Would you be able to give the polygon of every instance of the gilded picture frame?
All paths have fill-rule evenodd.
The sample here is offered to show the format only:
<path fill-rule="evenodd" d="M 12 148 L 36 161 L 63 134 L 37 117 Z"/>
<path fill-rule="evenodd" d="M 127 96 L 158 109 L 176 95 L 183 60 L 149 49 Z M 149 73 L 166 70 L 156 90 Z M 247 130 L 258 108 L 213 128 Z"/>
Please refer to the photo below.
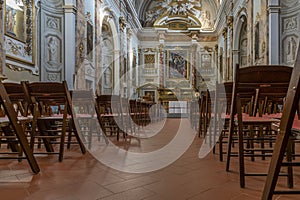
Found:
<path fill-rule="evenodd" d="M 35 46 L 35 33 L 34 12 L 34 0 L 4 0 L 4 31 L 5 35 L 6 55 L 7 59 L 6 66 L 14 70 L 22 71 L 23 69 L 31 71 L 35 74 L 39 72 L 35 65 L 35 53 L 33 50 Z"/>
<path fill-rule="evenodd" d="M 6 35 L 7 35 L 16 39 L 20 41 L 25 42 L 26 33 L 25 32 L 25 27 L 26 23 L 25 22 L 26 17 L 25 13 L 26 9 L 26 5 L 24 1 L 22 0 L 5 0 L 5 25 L 4 23 L 5 31 Z"/>
<path fill-rule="evenodd" d="M 167 53 L 167 67 L 168 65 L 167 74 L 169 79 L 189 79 L 189 73 L 190 67 L 189 60 L 188 56 L 189 54 L 188 50 L 168 50 Z"/>

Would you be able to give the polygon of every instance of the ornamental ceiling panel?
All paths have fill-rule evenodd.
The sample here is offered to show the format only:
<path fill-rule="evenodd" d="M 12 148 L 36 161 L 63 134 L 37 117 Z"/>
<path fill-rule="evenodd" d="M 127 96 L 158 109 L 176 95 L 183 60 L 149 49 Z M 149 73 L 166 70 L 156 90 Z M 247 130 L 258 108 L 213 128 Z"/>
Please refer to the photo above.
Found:
<path fill-rule="evenodd" d="M 217 9 L 215 0 L 153 0 L 151 1 L 146 1 L 141 5 L 139 7 L 138 11 L 141 22 L 144 27 L 166 28 L 170 30 L 190 30 L 188 29 L 197 30 L 213 30 Z"/>

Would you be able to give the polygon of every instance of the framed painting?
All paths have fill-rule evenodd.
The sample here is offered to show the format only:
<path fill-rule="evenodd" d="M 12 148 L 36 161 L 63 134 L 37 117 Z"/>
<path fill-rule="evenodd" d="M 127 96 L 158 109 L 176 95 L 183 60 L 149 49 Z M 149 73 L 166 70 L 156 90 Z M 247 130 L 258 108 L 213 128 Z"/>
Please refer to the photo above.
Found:
<path fill-rule="evenodd" d="M 22 70 L 28 70 L 33 72 L 33 74 L 38 74 L 38 68 L 35 64 L 35 53 L 33 49 L 35 45 L 35 30 L 34 11 L 34 0 L 4 0 L 4 29 L 5 37 L 6 55 L 7 59 L 6 62 L 6 66 L 11 69 L 19 71 Z"/>
<path fill-rule="evenodd" d="M 214 75 L 214 71 L 213 64 L 212 59 L 213 61 L 213 54 L 211 53 L 205 53 L 201 54 L 201 66 L 200 73 L 203 75 L 210 75 L 208 76 Z"/>
<path fill-rule="evenodd" d="M 168 72 L 168 78 L 173 79 L 188 79 L 189 70 L 188 51 L 186 50 L 168 50 L 167 56 Z"/>
<path fill-rule="evenodd" d="M 26 7 L 24 4 L 23 0 L 5 0 L 5 33 L 11 37 L 12 37 L 20 41 L 25 42 L 25 15 Z"/>

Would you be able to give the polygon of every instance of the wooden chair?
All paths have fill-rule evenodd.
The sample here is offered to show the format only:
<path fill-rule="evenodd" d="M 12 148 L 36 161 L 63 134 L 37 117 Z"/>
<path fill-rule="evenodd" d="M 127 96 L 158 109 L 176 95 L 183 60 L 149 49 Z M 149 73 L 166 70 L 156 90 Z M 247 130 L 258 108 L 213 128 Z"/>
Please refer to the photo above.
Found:
<path fill-rule="evenodd" d="M 70 92 L 65 81 L 61 82 L 22 82 L 23 88 L 29 102 L 30 101 L 34 108 L 33 115 L 33 121 L 31 139 L 31 148 L 34 149 L 35 139 L 38 138 L 42 139 L 48 154 L 59 154 L 59 161 L 62 161 L 63 159 L 65 140 L 67 132 L 74 135 L 78 143 L 83 154 L 86 152 L 85 148 L 79 135 L 76 129 L 75 123 L 78 123 L 73 119 L 74 113 Z M 59 143 L 59 152 L 55 152 L 53 145 Z M 52 108 L 54 107 L 58 107 L 59 112 L 57 113 L 54 116 Z M 59 138 L 59 142 L 55 141 Z"/>
<path fill-rule="evenodd" d="M 198 137 L 203 136 L 201 135 L 205 136 L 207 132 L 209 118 L 210 98 L 209 92 L 207 89 L 206 91 L 202 91 L 200 94 L 199 105 L 199 122 Z"/>
<path fill-rule="evenodd" d="M 97 119 L 97 115 L 95 105 L 95 98 L 92 92 L 91 91 L 83 90 L 76 90 L 71 92 L 73 106 L 75 115 L 75 120 L 79 123 L 76 123 L 80 126 L 76 127 L 76 128 L 82 137 L 83 142 L 87 145 L 90 150 L 92 147 L 92 141 L 95 136 L 98 141 L 103 137 L 107 145 L 108 141 L 104 134 L 103 134 L 101 130 L 100 125 Z"/>
<path fill-rule="evenodd" d="M 189 118 L 191 126 L 194 130 L 198 130 L 199 122 L 198 124 L 199 120 L 199 100 L 192 100 L 190 103 L 189 109 L 190 107 L 190 114 Z"/>
<path fill-rule="evenodd" d="M 139 126 L 140 122 L 140 121 L 137 105 L 137 101 L 134 99 L 130 99 L 129 102 L 129 106 L 131 119 L 133 123 L 133 129 L 136 130 L 140 128 Z"/>
<path fill-rule="evenodd" d="M 38 173 L 40 170 L 38 165 L 33 155 L 33 153 L 29 146 L 24 130 L 21 125 L 22 124 L 21 120 L 23 119 L 18 119 L 17 113 L 6 91 L 4 84 L 0 81 L 0 102 L 3 107 L 4 111 L 5 111 L 6 117 L 1 117 L 0 121 L 1 123 L 1 127 L 11 127 L 17 139 L 19 144 L 20 144 L 20 148 L 24 153 L 33 173 Z M 24 159 L 18 156 L 18 157 L 7 156 L 9 157 L 1 157 L 1 159 L 13 159 L 11 158 L 20 159 Z M 11 135 L 7 136 L 11 138 Z"/>
<path fill-rule="evenodd" d="M 107 136 L 115 136 L 117 137 L 117 141 L 119 141 L 120 132 L 121 133 L 123 133 L 123 139 L 124 137 L 125 139 L 126 135 L 123 124 L 123 116 L 121 106 L 121 100 L 120 96 L 116 95 L 99 95 L 101 96 L 96 96 L 96 107 L 98 119 L 102 130 L 106 137 Z"/>
<path fill-rule="evenodd" d="M 279 133 L 276 138 L 276 141 L 273 154 L 271 160 L 267 177 L 262 196 L 262 200 L 270 200 L 274 194 L 300 194 L 300 191 L 293 190 L 277 191 L 275 190 L 279 174 L 282 166 L 300 166 L 300 162 L 292 162 L 291 160 L 287 162 L 283 162 L 283 159 L 286 152 L 291 135 L 293 123 L 295 118 L 295 114 L 298 107 L 299 109 L 300 87 L 300 48 L 298 48 L 297 56 L 296 59 L 290 81 L 286 97 L 279 128 Z"/>
<path fill-rule="evenodd" d="M 18 115 L 21 116 L 27 117 L 28 115 L 32 115 L 31 111 L 32 109 L 31 107 L 30 109 L 30 104 L 26 99 L 23 87 L 21 83 L 5 82 L 3 84 L 6 90 L 9 97 L 15 108 Z"/>
<path fill-rule="evenodd" d="M 217 84 L 215 90 L 216 88 L 214 99 L 213 98 L 215 110 L 213 119 L 214 123 L 214 135 L 218 134 L 215 132 L 219 132 L 218 147 L 219 145 L 219 160 L 223 162 L 223 155 L 225 154 L 223 145 L 228 142 L 229 122 L 230 108 L 232 95 L 232 91 L 233 83 L 231 82 L 227 82 L 225 83 L 221 83 Z"/>
<path fill-rule="evenodd" d="M 241 188 L 245 186 L 245 176 L 261 176 L 267 174 L 249 173 L 245 173 L 244 157 L 246 156 L 244 153 L 247 149 L 247 156 L 250 156 L 254 161 L 254 157 L 260 156 L 260 157 L 264 158 L 266 152 L 272 152 L 272 149 L 265 149 L 264 146 L 265 141 L 269 141 L 262 132 L 263 131 L 270 130 L 263 127 L 270 127 L 274 120 L 269 118 L 268 119 L 256 118 L 255 116 L 251 118 L 253 116 L 259 94 L 260 91 L 264 91 L 270 95 L 285 95 L 283 91 L 286 93 L 292 70 L 292 67 L 271 65 L 265 66 L 252 66 L 241 68 L 237 65 L 236 69 L 235 80 L 233 84 L 232 101 L 231 106 L 229 130 L 229 140 L 227 154 L 226 170 L 229 171 L 229 165 L 232 154 L 231 150 L 232 146 L 235 123 L 237 122 L 238 126 L 238 135 L 239 147 L 238 152 L 239 158 L 240 184 Z M 249 117 L 243 117 L 243 105 L 246 105 L 250 108 L 246 109 Z M 261 147 L 257 149 L 253 147 L 253 141 L 257 141 Z M 259 155 L 255 154 L 256 151 L 263 152 Z M 244 142 L 248 143 L 245 150 Z M 271 92 L 266 92 L 268 87 Z M 235 116 L 236 112 L 238 114 L 236 119 Z M 250 128 L 245 130 L 245 126 Z M 254 132 L 257 135 L 253 135 Z M 247 137 L 243 136 L 247 135 Z"/>
<path fill-rule="evenodd" d="M 29 115 L 31 111 L 30 111 L 28 102 L 26 101 L 22 85 L 19 83 L 15 83 L 5 82 L 3 84 L 6 90 L 8 96 L 13 106 L 18 117 L 21 118 L 25 119 L 21 121 L 21 124 L 25 134 L 28 138 L 28 133 L 30 132 L 31 122 Z M 15 135 L 9 126 L 5 126 L 7 127 L 2 127 L 2 129 L 5 133 L 5 135 L 10 135 L 13 137 L 11 138 L 6 138 L 9 146 L 12 150 L 14 152 L 18 152 L 19 150 L 17 143 L 19 143 L 13 138 Z M 22 154 L 22 152 L 19 153 Z"/>
<path fill-rule="evenodd" d="M 134 135 L 135 131 L 135 127 L 133 121 L 132 122 L 132 117 L 134 114 L 135 113 L 131 113 L 129 101 L 127 98 L 122 97 L 121 100 L 121 109 L 123 117 L 123 120 L 124 130 L 127 134 Z"/>

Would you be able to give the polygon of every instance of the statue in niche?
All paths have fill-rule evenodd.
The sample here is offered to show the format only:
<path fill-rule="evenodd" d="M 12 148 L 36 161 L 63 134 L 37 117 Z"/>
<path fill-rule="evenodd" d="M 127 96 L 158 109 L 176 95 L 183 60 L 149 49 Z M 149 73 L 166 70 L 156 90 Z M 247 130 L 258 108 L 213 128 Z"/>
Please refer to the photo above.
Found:
<path fill-rule="evenodd" d="M 241 66 L 243 66 L 247 65 L 247 43 L 248 43 L 247 39 L 248 38 L 244 39 L 241 41 L 240 50 L 241 62 Z"/>
<path fill-rule="evenodd" d="M 58 48 L 59 46 L 58 39 L 54 37 L 50 37 L 48 44 L 48 52 L 49 58 L 48 63 L 53 66 L 58 64 L 58 58 L 59 60 Z"/>
<path fill-rule="evenodd" d="M 104 73 L 104 85 L 108 88 L 112 87 L 111 86 L 112 71 L 110 67 L 107 67 L 107 68 Z"/>
<path fill-rule="evenodd" d="M 287 50 L 286 61 L 289 62 L 293 62 L 295 60 L 295 56 L 296 52 L 297 44 L 294 38 L 295 37 L 290 37 L 289 41 L 288 39 Z"/>

